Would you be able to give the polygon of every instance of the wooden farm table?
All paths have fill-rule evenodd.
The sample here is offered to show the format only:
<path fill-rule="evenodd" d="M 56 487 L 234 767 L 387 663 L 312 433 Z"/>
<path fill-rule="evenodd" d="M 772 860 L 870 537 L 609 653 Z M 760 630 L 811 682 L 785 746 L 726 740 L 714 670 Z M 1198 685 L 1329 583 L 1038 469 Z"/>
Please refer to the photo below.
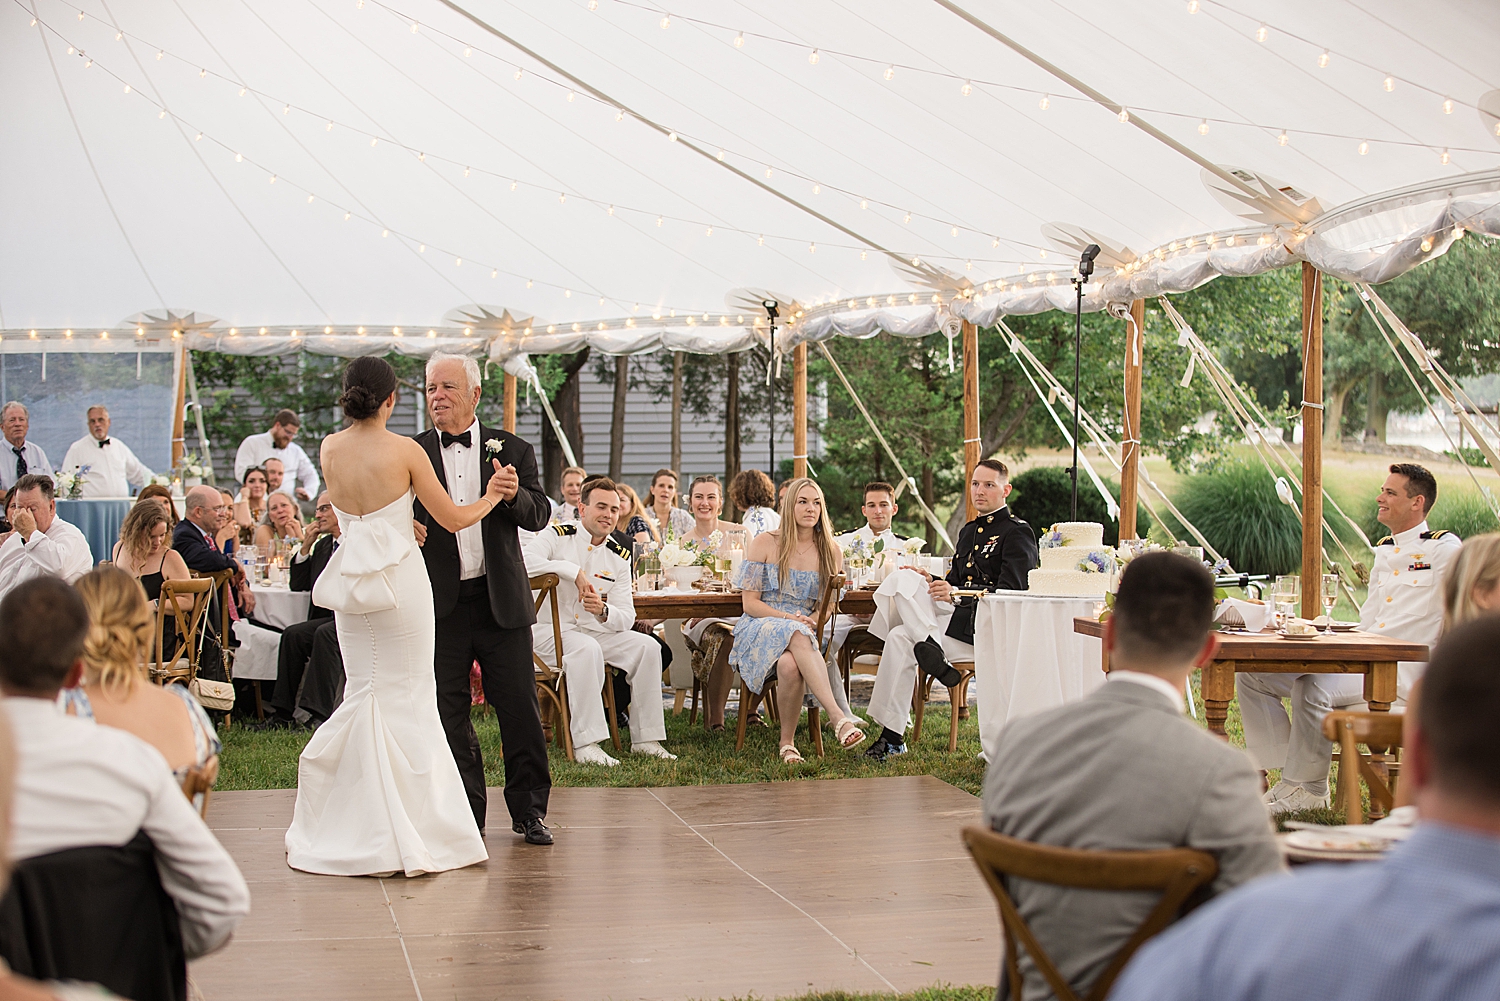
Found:
<path fill-rule="evenodd" d="M 1207 725 L 1212 732 L 1224 737 L 1228 705 L 1235 695 L 1235 673 L 1356 673 L 1364 675 L 1364 697 L 1371 711 L 1386 712 L 1397 697 L 1397 662 L 1427 661 L 1429 648 L 1422 644 L 1399 642 L 1360 632 L 1346 632 L 1303 639 L 1283 639 L 1273 632 L 1257 634 L 1221 633 L 1217 658 L 1202 669 L 1201 683 Z M 1089 617 L 1074 618 L 1074 632 L 1102 638 L 1103 624 Z M 1103 670 L 1109 671 L 1108 654 L 1104 654 Z"/>
<path fill-rule="evenodd" d="M 742 615 L 742 601 L 740 592 L 673 591 L 635 592 L 633 599 L 637 616 L 646 619 L 686 619 L 710 617 L 730 618 Z M 846 614 L 873 615 L 875 608 L 872 591 L 853 590 L 846 592 L 839 605 L 839 612 Z"/>

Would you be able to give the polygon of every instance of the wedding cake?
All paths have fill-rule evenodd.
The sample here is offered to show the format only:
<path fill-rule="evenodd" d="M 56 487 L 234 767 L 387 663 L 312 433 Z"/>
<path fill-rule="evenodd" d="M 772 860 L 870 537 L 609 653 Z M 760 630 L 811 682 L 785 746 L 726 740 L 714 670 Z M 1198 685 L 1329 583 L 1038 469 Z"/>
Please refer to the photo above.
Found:
<path fill-rule="evenodd" d="M 1039 542 L 1040 568 L 1029 571 L 1027 588 L 1031 594 L 1066 596 L 1103 594 L 1109 590 L 1116 565 L 1112 551 L 1103 545 L 1103 527 L 1100 523 L 1068 522 L 1053 525 Z"/>

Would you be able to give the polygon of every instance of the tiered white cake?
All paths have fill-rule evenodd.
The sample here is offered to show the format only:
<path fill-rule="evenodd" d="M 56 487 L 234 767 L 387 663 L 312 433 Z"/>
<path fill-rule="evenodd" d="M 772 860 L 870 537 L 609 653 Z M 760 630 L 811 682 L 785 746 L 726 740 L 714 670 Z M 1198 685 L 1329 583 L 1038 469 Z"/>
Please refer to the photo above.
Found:
<path fill-rule="evenodd" d="M 1028 588 L 1032 594 L 1067 596 L 1103 594 L 1110 589 L 1115 564 L 1112 551 L 1103 545 L 1103 527 L 1100 523 L 1061 523 L 1054 525 L 1042 539 L 1040 546 L 1040 568 L 1029 571 Z"/>

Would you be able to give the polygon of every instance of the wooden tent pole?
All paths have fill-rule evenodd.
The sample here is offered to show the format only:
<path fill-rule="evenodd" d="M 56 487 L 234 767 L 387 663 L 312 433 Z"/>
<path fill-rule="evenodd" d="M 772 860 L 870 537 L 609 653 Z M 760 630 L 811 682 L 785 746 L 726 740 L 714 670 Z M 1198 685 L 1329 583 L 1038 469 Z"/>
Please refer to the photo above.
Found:
<path fill-rule="evenodd" d="M 1145 301 L 1138 299 L 1133 302 L 1125 326 L 1126 340 L 1124 366 L 1124 432 L 1121 444 L 1121 458 L 1122 462 L 1120 494 L 1119 537 L 1122 541 L 1137 538 L 1137 512 L 1141 425 L 1143 332 Z"/>
<path fill-rule="evenodd" d="M 983 457 L 981 451 L 979 406 L 979 368 L 977 327 L 966 319 L 962 324 L 962 339 L 964 438 L 965 487 L 966 519 L 971 521 L 978 515 L 968 487 L 977 464 Z"/>
<path fill-rule="evenodd" d="M 185 345 L 179 338 L 176 348 L 175 367 L 176 371 L 175 406 L 172 429 L 171 450 L 172 468 L 177 469 L 182 461 L 185 449 L 185 411 L 187 400 L 187 350 Z M 180 333 L 174 330 L 174 336 L 180 337 Z"/>
<path fill-rule="evenodd" d="M 515 433 L 517 410 L 517 381 L 515 376 L 507 372 L 503 377 L 503 406 L 502 429 L 511 433 Z"/>
<path fill-rule="evenodd" d="M 1322 474 L 1323 398 L 1322 277 L 1312 264 L 1304 262 L 1302 266 L 1302 317 L 1304 384 L 1302 404 L 1302 549 L 1301 574 L 1302 616 L 1312 618 L 1322 613 L 1320 590 L 1322 567 L 1321 527 L 1323 518 Z"/>
<path fill-rule="evenodd" d="M 805 342 L 797 345 L 793 352 L 793 478 L 799 478 L 808 476 L 807 455 L 808 451 L 807 432 L 807 372 L 808 350 Z"/>

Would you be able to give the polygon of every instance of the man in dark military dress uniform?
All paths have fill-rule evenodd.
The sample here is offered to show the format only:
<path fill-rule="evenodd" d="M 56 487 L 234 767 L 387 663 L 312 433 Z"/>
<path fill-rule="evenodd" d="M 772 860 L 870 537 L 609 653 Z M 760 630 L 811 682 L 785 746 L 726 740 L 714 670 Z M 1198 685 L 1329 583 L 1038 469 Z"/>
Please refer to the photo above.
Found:
<path fill-rule="evenodd" d="M 928 578 L 925 590 L 914 576 L 921 571 L 901 572 L 883 584 L 877 595 L 877 612 L 869 629 L 886 642 L 867 714 L 884 729 L 865 754 L 877 760 L 905 751 L 904 732 L 910 721 L 912 692 L 918 667 L 951 688 L 960 679 L 950 660 L 972 660 L 977 598 L 952 595 L 952 590 L 1027 590 L 1027 573 L 1038 565 L 1038 537 L 1028 523 L 1014 516 L 1004 502 L 1011 490 L 1006 466 L 998 460 L 986 459 L 976 465 L 969 485 L 978 516 L 962 528 L 950 571 L 944 579 Z"/>

